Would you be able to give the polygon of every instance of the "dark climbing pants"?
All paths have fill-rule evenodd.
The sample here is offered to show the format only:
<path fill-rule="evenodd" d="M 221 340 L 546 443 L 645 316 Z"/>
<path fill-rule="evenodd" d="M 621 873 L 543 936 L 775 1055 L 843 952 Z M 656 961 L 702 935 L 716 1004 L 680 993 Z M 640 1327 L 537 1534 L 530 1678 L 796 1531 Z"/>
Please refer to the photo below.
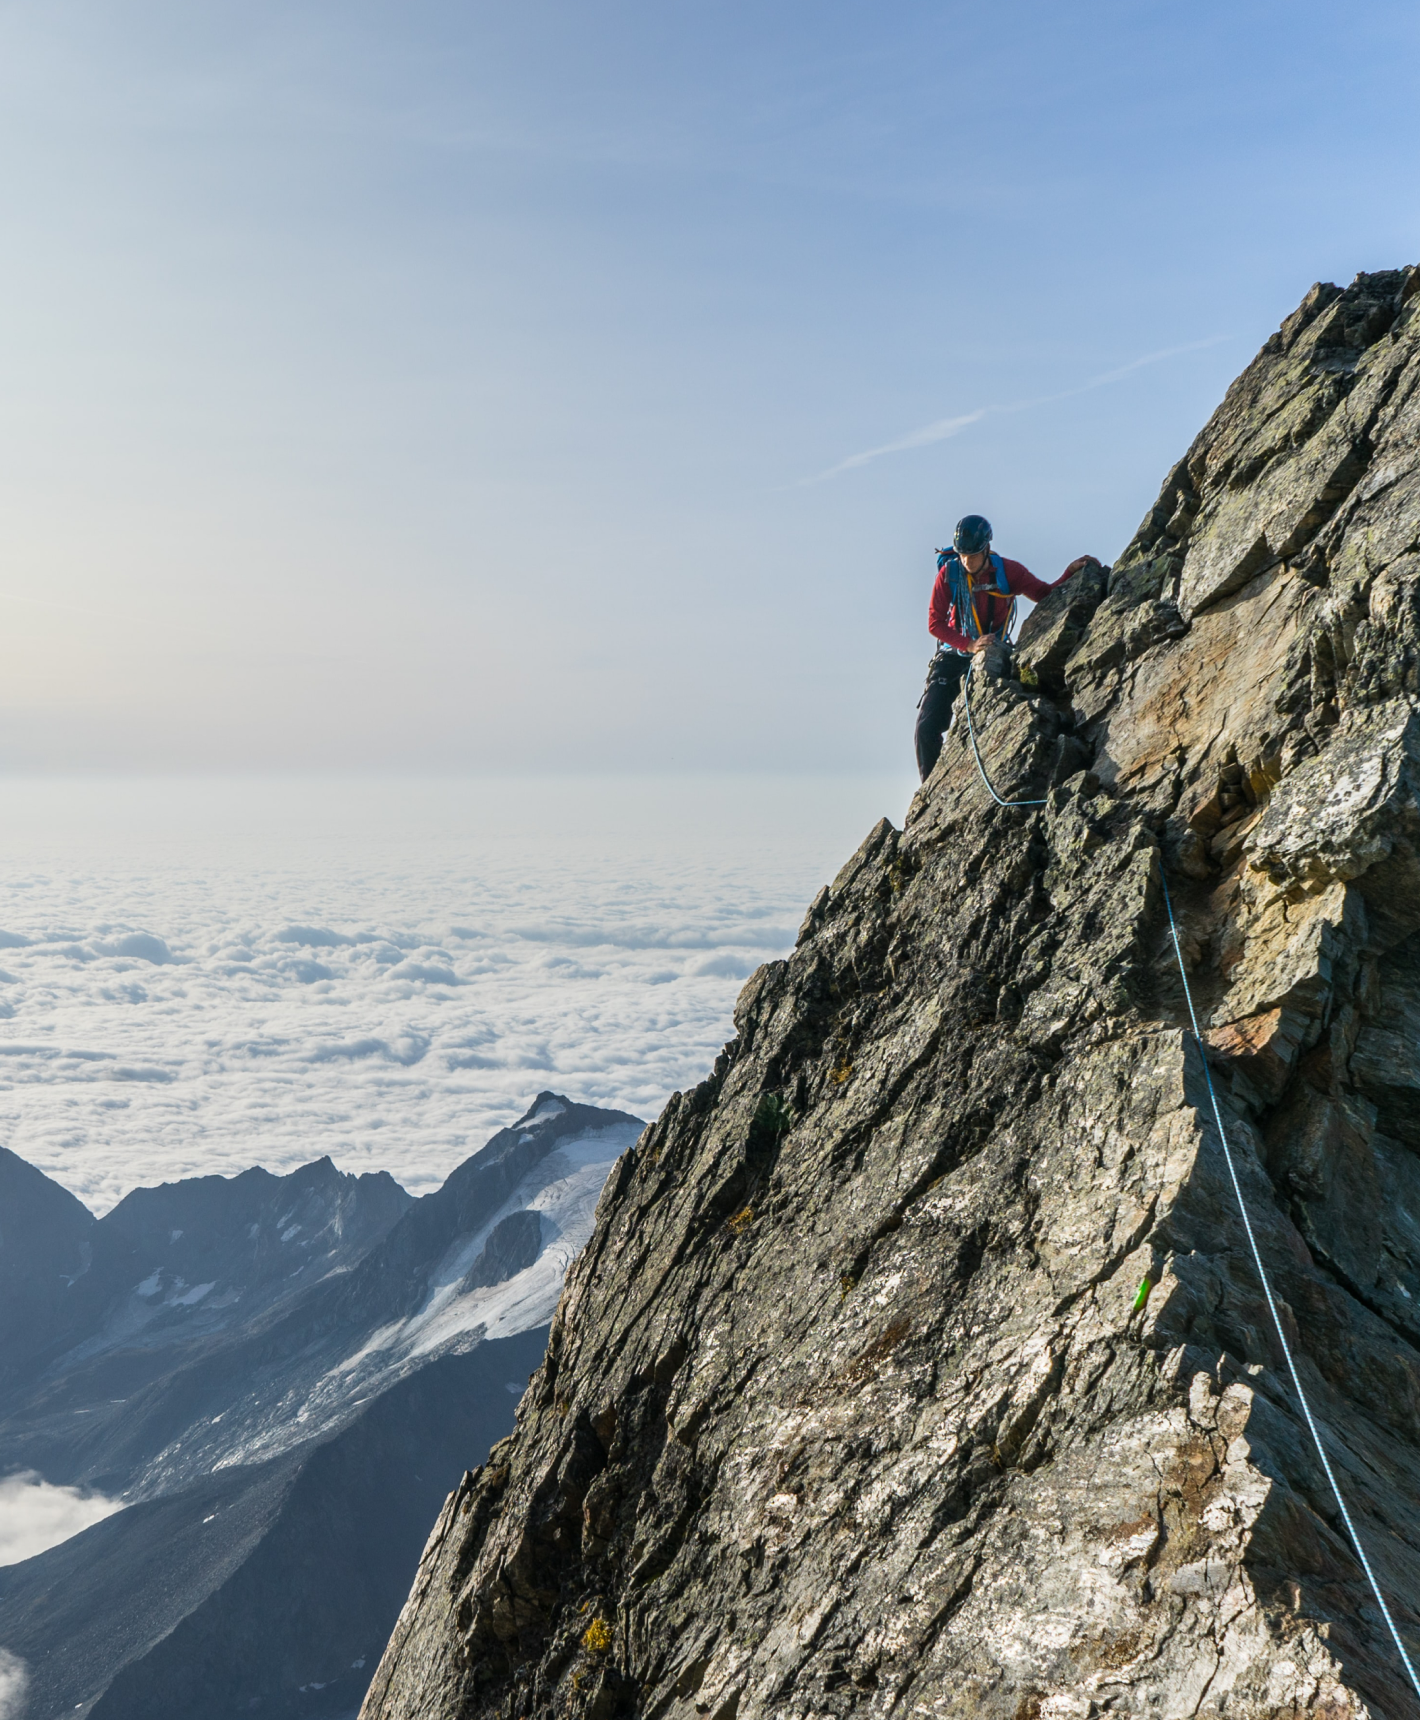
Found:
<path fill-rule="evenodd" d="M 932 659 L 926 686 L 919 704 L 914 737 L 917 763 L 921 779 L 925 781 L 938 759 L 944 734 L 951 722 L 951 710 L 970 662 L 967 656 L 951 651 L 943 651 Z"/>

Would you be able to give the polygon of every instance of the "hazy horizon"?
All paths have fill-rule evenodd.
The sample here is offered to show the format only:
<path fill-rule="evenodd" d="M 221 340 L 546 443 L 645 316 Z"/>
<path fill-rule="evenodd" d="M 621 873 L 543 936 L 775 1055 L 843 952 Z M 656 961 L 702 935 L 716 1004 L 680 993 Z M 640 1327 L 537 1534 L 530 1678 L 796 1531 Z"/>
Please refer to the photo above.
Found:
<path fill-rule="evenodd" d="M 415 1194 L 427 1192 L 544 1089 L 652 1119 L 672 1090 L 699 1082 L 732 1029 L 731 1008 L 745 978 L 762 962 L 787 953 L 809 901 L 884 814 L 900 823 L 912 783 L 898 776 L 734 778 L 342 779 L 27 779 L 8 784 L 0 850 L 8 885 L 0 926 L 0 1123 L 5 1144 L 102 1213 L 133 1186 L 260 1165 L 283 1173 L 328 1153 L 344 1172 L 388 1171 Z"/>

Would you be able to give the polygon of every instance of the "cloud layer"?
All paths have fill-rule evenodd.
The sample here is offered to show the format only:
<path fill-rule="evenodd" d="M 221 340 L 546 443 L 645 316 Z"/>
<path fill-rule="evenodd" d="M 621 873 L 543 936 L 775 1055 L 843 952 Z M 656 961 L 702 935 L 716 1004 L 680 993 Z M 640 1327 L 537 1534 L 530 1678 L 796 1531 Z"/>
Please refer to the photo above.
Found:
<path fill-rule="evenodd" d="M 328 1152 L 347 1171 L 387 1169 L 415 1193 L 429 1190 L 544 1086 L 650 1118 L 673 1090 L 697 1081 L 731 1030 L 731 1006 L 746 975 L 790 946 L 805 903 L 890 803 L 877 784 L 820 782 L 720 784 L 665 793 L 615 783 L 550 804 L 529 787 L 462 787 L 462 803 L 391 789 L 379 824 L 363 816 L 365 789 L 326 786 L 296 818 L 251 787 L 241 808 L 153 810 L 162 785 L 135 786 L 121 818 L 95 787 L 77 784 L 48 817 L 41 864 L 16 866 L 0 956 L 0 1122 L 12 1147 L 101 1212 L 134 1185 L 261 1164 L 282 1171 Z M 22 791 L 11 783 L 11 830 L 24 825 Z M 234 821 L 247 833 L 239 845 L 225 834 Z"/>
<path fill-rule="evenodd" d="M 800 483 L 817 484 L 848 471 L 866 466 L 885 456 L 916 449 L 946 440 L 988 417 L 1010 415 L 1056 404 L 1126 379 L 1139 370 L 1182 355 L 1195 353 L 1220 344 L 1228 337 L 1217 335 L 1144 354 L 1068 389 L 1004 404 L 981 407 L 966 413 L 939 419 L 880 444 L 850 455 Z"/>
<path fill-rule="evenodd" d="M 28 1673 L 24 1660 L 0 1647 L 0 1720 L 18 1720 L 23 1711 L 24 1702 L 29 1683 Z"/>
<path fill-rule="evenodd" d="M 122 1508 L 121 1502 L 85 1490 L 46 1483 L 34 1472 L 22 1471 L 0 1478 L 0 1566 L 15 1564 L 55 1546 Z M 0 1720 L 5 1717 L 5 1663 L 0 1659 Z"/>

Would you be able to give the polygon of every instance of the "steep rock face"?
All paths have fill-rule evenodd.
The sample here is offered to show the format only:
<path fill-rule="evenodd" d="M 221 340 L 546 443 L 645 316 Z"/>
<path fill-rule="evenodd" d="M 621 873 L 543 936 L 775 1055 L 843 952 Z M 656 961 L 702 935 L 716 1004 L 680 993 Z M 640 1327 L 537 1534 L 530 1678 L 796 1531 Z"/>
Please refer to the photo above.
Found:
<path fill-rule="evenodd" d="M 1208 1056 L 1256 1233 L 1331 1457 L 1401 1631 L 1420 1647 L 1420 1147 L 1420 270 L 1316 288 L 1229 392 L 1112 572 L 1064 587 L 1030 618 L 1013 678 L 970 687 L 983 761 L 1000 795 L 1044 803 L 1002 809 L 982 787 L 961 722 L 899 833 L 885 819 L 809 911 L 794 955 L 751 978 L 711 1078 L 672 1101 L 611 1177 L 512 1436 L 449 1497 L 362 1712 L 367 1719 L 888 1715 L 1414 1716 L 1420 1712 L 1342 1529 L 1283 1365 L 1228 1180 L 1203 1077 Z M 1165 865 L 1207 1047 L 1193 1040 L 1163 907 Z"/>

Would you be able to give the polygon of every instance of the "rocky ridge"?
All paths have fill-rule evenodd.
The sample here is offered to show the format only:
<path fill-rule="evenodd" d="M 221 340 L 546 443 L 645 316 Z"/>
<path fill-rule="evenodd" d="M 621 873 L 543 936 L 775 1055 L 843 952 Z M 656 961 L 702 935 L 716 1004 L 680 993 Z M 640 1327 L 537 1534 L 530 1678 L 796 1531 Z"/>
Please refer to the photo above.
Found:
<path fill-rule="evenodd" d="M 611 1175 L 512 1435 L 449 1496 L 362 1711 L 366 1720 L 918 1715 L 1040 1720 L 1099 1714 L 1402 1718 L 1420 1711 L 1354 1559 L 1286 1378 L 1210 1117 L 1202 1056 L 1214 1071 L 1246 1199 L 1335 1468 L 1403 1635 L 1420 1651 L 1420 435 L 1420 269 L 1316 286 L 1230 390 L 1112 570 L 1080 576 L 1041 605 L 1023 631 L 1014 675 L 971 686 L 984 762 L 1001 795 L 1045 804 L 1002 809 L 983 790 L 960 722 L 900 832 L 884 819 L 810 909 L 791 959 L 761 968 L 740 995 L 735 1036 L 698 1089 L 675 1097 Z M 1192 1040 L 1160 896 L 1166 865 L 1207 1047 Z"/>
<path fill-rule="evenodd" d="M 345 1176 L 326 1158 L 279 1177 L 260 1169 L 136 1189 L 100 1220 L 34 1168 L 0 1148 L 0 1479 L 11 1478 L 0 1511 L 24 1524 L 45 1484 L 95 1489 L 122 1508 L 68 1539 L 0 1569 L 0 1667 L 10 1668 L 2 1720 L 94 1715 L 97 1720 L 238 1720 L 351 1720 L 399 1610 L 432 1516 L 469 1454 L 506 1436 L 524 1382 L 541 1357 L 566 1265 L 590 1232 L 597 1194 L 613 1162 L 644 1128 L 638 1118 L 541 1092 L 522 1118 L 456 1167 L 438 1190 L 415 1200 L 384 1174 Z"/>

